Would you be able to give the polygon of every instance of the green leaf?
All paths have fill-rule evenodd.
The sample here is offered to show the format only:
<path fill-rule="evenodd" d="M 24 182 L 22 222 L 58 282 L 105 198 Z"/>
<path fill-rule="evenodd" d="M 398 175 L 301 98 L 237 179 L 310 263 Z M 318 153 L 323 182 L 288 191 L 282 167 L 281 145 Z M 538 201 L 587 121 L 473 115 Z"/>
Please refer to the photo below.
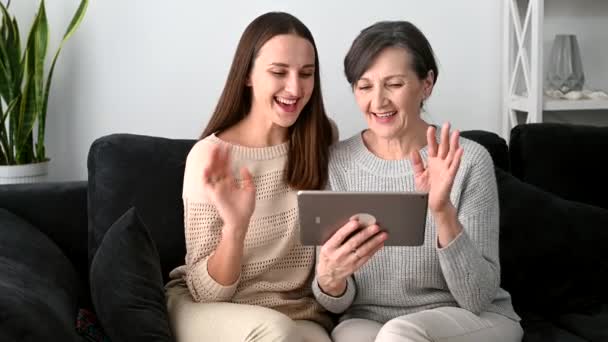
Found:
<path fill-rule="evenodd" d="M 15 116 L 14 112 L 18 109 L 18 106 L 20 102 L 20 95 L 18 95 L 8 106 L 5 113 L 0 117 L 0 142 L 6 154 L 5 156 L 9 165 L 14 163 L 15 158 L 14 153 L 14 148 L 11 137 L 9 135 L 11 131 L 6 132 L 6 125 L 5 125 L 7 117 Z"/>
<path fill-rule="evenodd" d="M 2 10 L 3 17 L 2 18 L 2 26 L 0 30 L 0 94 L 8 104 L 12 98 L 12 84 L 13 82 L 11 73 L 12 69 L 9 51 L 11 42 L 9 39 L 9 31 L 11 31 L 11 20 L 2 3 L 0 3 Z"/>
<path fill-rule="evenodd" d="M 2 101 L 0 101 L 0 165 L 6 165 L 8 164 L 7 157 L 7 153 L 4 152 L 6 147 L 8 147 L 8 141 L 5 136 L 6 134 L 6 129 L 4 125 L 5 119 L 6 118 L 3 110 Z"/>
<path fill-rule="evenodd" d="M 37 117 L 38 110 L 36 98 L 35 75 L 32 73 L 27 77 L 23 92 L 23 97 L 20 102 L 21 102 L 19 110 L 18 121 L 15 134 L 15 147 L 17 156 L 24 155 L 23 149 L 28 149 L 26 145 L 28 137 L 30 137 Z"/>
<path fill-rule="evenodd" d="M 13 79 L 13 94 L 19 94 L 22 83 L 23 70 L 21 64 L 21 49 L 20 34 L 16 18 L 13 18 L 8 38 L 9 43 L 8 46 L 8 52 L 12 70 L 11 74 Z"/>
<path fill-rule="evenodd" d="M 8 71 L 11 70 L 6 68 L 3 62 L 0 65 L 0 96 L 6 100 L 7 102 L 11 100 L 13 96 L 12 95 L 12 78 Z M 3 45 L 0 39 L 0 46 Z"/>
<path fill-rule="evenodd" d="M 66 41 L 70 38 L 80 25 L 83 19 L 87 9 L 89 1 L 87 0 L 82 0 L 70 23 L 53 59 L 47 79 L 43 99 L 42 107 L 38 123 L 37 152 L 38 158 L 45 158 L 44 146 L 39 145 L 44 143 L 45 135 L 45 127 L 50 89 L 55 66 L 59 55 Z"/>
<path fill-rule="evenodd" d="M 17 151 L 15 161 L 16 164 L 26 164 L 36 162 L 36 159 L 34 155 L 33 144 L 33 136 L 31 132 L 26 138 L 24 142 L 20 147 L 19 151 Z"/>
<path fill-rule="evenodd" d="M 45 1 L 41 0 L 39 9 L 29 34 L 25 54 L 26 63 L 25 70 L 26 84 L 23 89 L 24 97 L 22 103 L 18 122 L 17 135 L 17 160 L 24 156 L 30 156 L 31 154 L 23 152 L 20 145 L 29 144 L 29 138 L 32 133 L 35 122 L 40 119 L 40 111 L 42 107 L 43 95 L 44 73 L 44 65 L 48 43 L 49 34 L 45 8 Z M 25 149 L 29 151 L 29 147 L 22 147 Z"/>

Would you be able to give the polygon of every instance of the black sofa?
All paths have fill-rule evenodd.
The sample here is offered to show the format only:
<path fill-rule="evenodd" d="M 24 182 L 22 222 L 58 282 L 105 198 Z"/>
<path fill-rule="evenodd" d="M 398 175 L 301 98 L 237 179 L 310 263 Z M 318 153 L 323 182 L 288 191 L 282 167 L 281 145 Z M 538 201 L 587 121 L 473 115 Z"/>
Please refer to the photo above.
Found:
<path fill-rule="evenodd" d="M 159 277 L 150 276 L 157 295 L 170 270 L 183 262 L 185 253 L 181 193 L 185 157 L 195 142 L 127 134 L 115 134 L 100 138 L 91 145 L 88 162 L 89 181 L 0 186 L 0 341 L 74 341 L 97 340 L 76 329 L 77 315 L 84 309 L 99 314 L 101 304 L 105 315 L 114 315 L 113 320 L 100 320 L 103 328 L 116 334 L 121 332 L 107 324 L 138 324 L 138 334 L 132 334 L 129 341 L 145 335 L 146 322 L 133 323 L 133 319 L 146 320 L 145 308 L 137 307 L 136 316 L 122 317 L 119 309 L 112 311 L 110 300 L 101 301 L 91 294 L 91 288 L 111 287 L 121 283 L 93 284 L 104 273 L 110 276 L 119 272 L 115 268 L 90 273 L 91 265 L 107 231 L 133 207 L 137 210 L 137 218 L 146 229 L 154 246 L 149 255 L 158 255 Z M 604 168 L 598 165 L 608 148 L 608 128 L 545 123 L 521 125 L 512 130 L 509 145 L 496 134 L 478 130 L 461 132 L 463 136 L 479 142 L 489 150 L 495 163 L 501 209 L 500 251 L 502 272 L 502 286 L 512 294 L 515 308 L 523 319 L 524 341 L 608 341 L 608 283 L 604 277 L 608 270 L 608 256 L 604 247 L 608 237 L 608 181 L 604 180 Z M 154 325 L 165 319 L 161 309 L 157 308 Z"/>

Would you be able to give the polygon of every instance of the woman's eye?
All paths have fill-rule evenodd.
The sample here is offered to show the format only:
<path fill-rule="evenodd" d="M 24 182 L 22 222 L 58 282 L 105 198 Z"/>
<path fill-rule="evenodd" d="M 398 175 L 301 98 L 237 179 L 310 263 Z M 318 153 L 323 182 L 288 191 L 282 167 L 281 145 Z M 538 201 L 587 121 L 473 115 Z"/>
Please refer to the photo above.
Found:
<path fill-rule="evenodd" d="M 279 76 L 280 77 L 285 75 L 287 73 L 280 71 L 271 71 L 271 75 L 272 74 L 276 76 Z"/>
<path fill-rule="evenodd" d="M 371 86 L 367 85 L 362 85 L 364 86 L 359 86 L 358 89 L 361 90 L 366 90 L 371 89 Z"/>
<path fill-rule="evenodd" d="M 393 84 L 389 84 L 388 86 L 392 88 L 399 88 L 403 85 L 399 83 L 395 83 Z"/>
<path fill-rule="evenodd" d="M 300 77 L 305 78 L 309 78 L 313 76 L 315 74 L 311 73 L 300 73 Z"/>

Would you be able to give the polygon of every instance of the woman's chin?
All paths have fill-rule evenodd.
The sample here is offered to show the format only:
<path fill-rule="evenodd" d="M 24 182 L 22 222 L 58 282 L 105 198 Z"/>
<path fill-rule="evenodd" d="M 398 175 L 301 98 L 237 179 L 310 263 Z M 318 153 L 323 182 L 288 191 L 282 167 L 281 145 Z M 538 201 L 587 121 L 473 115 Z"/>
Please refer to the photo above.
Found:
<path fill-rule="evenodd" d="M 380 128 L 374 127 L 369 127 L 370 132 L 371 132 L 376 139 L 389 140 L 402 138 L 402 134 L 400 134 L 398 130 L 385 127 Z"/>

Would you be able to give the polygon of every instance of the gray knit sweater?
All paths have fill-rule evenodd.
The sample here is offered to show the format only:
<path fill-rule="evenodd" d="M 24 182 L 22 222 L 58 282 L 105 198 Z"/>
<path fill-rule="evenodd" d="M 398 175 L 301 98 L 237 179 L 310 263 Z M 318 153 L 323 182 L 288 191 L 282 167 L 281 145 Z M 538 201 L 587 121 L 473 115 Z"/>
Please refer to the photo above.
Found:
<path fill-rule="evenodd" d="M 425 242 L 421 247 L 410 247 L 385 246 L 348 280 L 347 291 L 340 297 L 332 297 L 321 291 L 315 278 L 313 282 L 313 290 L 316 298 L 328 311 L 345 314 L 340 319 L 365 318 L 384 323 L 393 318 L 431 308 L 446 306 L 459 306 L 477 314 L 486 311 L 498 313 L 517 321 L 521 318 L 513 310 L 509 293 L 500 288 L 499 240 L 499 206 L 496 182 L 492 159 L 483 146 L 462 137 L 459 142 L 465 151 L 451 193 L 451 199 L 458 212 L 458 218 L 464 229 L 447 247 L 438 248 L 436 237 L 436 227 L 430 211 L 427 216 Z M 415 191 L 414 174 L 410 160 L 384 160 L 377 157 L 367 149 L 360 133 L 346 140 L 338 143 L 332 149 L 329 167 L 329 187 L 336 191 Z M 426 147 L 421 150 L 422 157 L 426 164 L 427 152 Z"/>

